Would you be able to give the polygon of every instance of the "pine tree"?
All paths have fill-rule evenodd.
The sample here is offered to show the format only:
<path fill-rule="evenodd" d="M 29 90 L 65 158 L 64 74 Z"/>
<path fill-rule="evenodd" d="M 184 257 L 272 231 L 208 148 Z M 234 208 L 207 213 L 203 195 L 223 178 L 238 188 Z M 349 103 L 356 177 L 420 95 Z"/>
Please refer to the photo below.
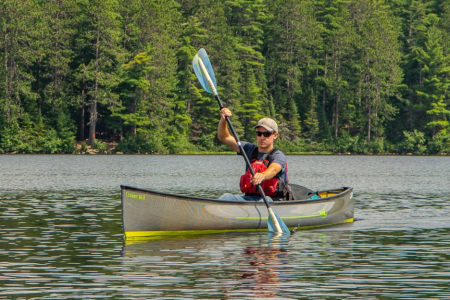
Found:
<path fill-rule="evenodd" d="M 427 40 L 424 47 L 417 48 L 417 59 L 422 67 L 423 80 L 421 84 L 416 86 L 416 90 L 417 98 L 425 109 L 421 112 L 426 114 L 426 122 L 425 126 L 431 129 L 431 138 L 440 131 L 447 128 L 449 124 L 448 119 L 450 112 L 448 108 L 449 100 L 448 95 L 448 91 L 450 84 L 450 55 L 445 55 L 442 45 L 442 39 L 443 33 L 437 27 L 431 27 L 427 33 Z"/>
<path fill-rule="evenodd" d="M 399 31 L 395 19 L 389 12 L 389 7 L 383 5 L 381 1 L 368 1 L 358 1 L 353 7 L 355 22 L 360 38 L 358 46 L 359 55 L 357 68 L 359 77 L 357 85 L 358 91 L 358 99 L 361 110 L 361 121 L 366 130 L 366 140 L 370 142 L 373 138 L 381 138 L 384 136 L 386 121 L 391 119 L 397 113 L 391 102 L 390 97 L 395 97 L 395 94 L 402 81 L 402 72 L 399 66 L 401 57 L 399 49 L 398 34 Z"/>
<path fill-rule="evenodd" d="M 267 89 L 267 82 L 265 74 L 265 61 L 262 52 L 265 35 L 264 30 L 268 17 L 267 7 L 263 0 L 231 0 L 225 2 L 225 11 L 227 18 L 227 23 L 235 34 L 236 40 L 236 51 L 239 56 L 241 67 L 239 71 L 241 80 L 240 85 L 240 97 L 239 106 L 236 112 L 243 124 L 256 124 L 257 120 L 264 116 L 268 116 L 275 117 L 268 104 Z M 250 140 L 254 139 L 254 130 L 250 125 L 244 128 L 244 140 Z"/>
<path fill-rule="evenodd" d="M 430 22 L 430 8 L 429 1 L 419 0 L 412 1 L 400 0 L 390 0 L 393 13 L 397 16 L 399 16 L 402 34 L 398 37 L 403 44 L 403 59 L 402 67 L 404 71 L 404 84 L 407 86 L 403 93 L 403 97 L 398 104 L 400 114 L 395 118 L 399 121 L 392 123 L 392 131 L 396 131 L 398 137 L 403 137 L 403 130 L 411 131 L 420 127 L 422 122 L 420 118 L 421 113 L 418 114 L 418 111 L 423 111 L 416 99 L 414 86 L 419 83 L 421 75 L 421 67 L 415 57 L 417 52 L 415 49 L 424 45 L 426 32 Z"/>
<path fill-rule="evenodd" d="M 30 124 L 29 128 L 34 127 L 34 122 L 30 119 L 30 115 L 33 116 L 37 115 L 37 93 L 32 89 L 32 85 L 35 79 L 29 70 L 33 68 L 35 62 L 38 58 L 39 40 L 39 33 L 35 28 L 40 16 L 40 12 L 35 1 L 27 0 L 18 2 L 10 0 L 5 0 L 0 3 L 0 45 L 2 56 L 0 67 L 0 147 L 7 151 L 21 151 L 28 140 L 36 137 L 26 129 L 25 123 Z"/>
<path fill-rule="evenodd" d="M 239 71 L 241 68 L 241 62 L 236 52 L 236 43 L 238 39 L 233 35 L 227 23 L 224 3 L 213 0 L 200 0 L 191 5 L 193 14 L 188 17 L 185 31 L 188 35 L 190 39 L 190 45 L 196 49 L 205 48 L 211 62 L 217 79 L 218 91 L 224 105 L 231 108 L 235 113 L 233 120 L 233 124 L 239 136 L 243 132 L 240 119 L 236 114 L 239 110 L 241 99 L 241 94 L 240 90 L 242 79 Z M 215 99 L 201 89 L 194 91 L 194 96 L 190 104 L 190 111 L 192 120 L 191 129 L 192 133 L 191 140 L 203 143 L 205 141 L 209 144 L 215 139 L 218 119 L 218 106 Z M 195 83 L 198 88 L 199 83 Z"/>
<path fill-rule="evenodd" d="M 349 124 L 353 122 L 350 108 L 353 104 L 351 100 L 355 98 L 355 91 L 351 89 L 354 70 L 353 62 L 355 59 L 355 48 L 357 38 L 355 29 L 353 25 L 349 8 L 350 6 L 349 1 L 333 1 L 325 0 L 316 4 L 318 8 L 316 15 L 321 24 L 321 33 L 323 40 L 323 44 L 320 49 L 321 58 L 320 61 L 321 69 L 316 79 L 316 83 L 320 84 L 318 94 L 321 98 L 321 115 L 327 115 L 328 124 L 322 124 L 322 128 L 331 125 L 334 129 L 334 139 L 339 136 L 341 124 Z"/>
<path fill-rule="evenodd" d="M 113 110 L 118 103 L 118 95 L 112 91 L 119 84 L 118 71 L 118 65 L 122 60 L 123 53 L 120 44 L 120 16 L 118 13 L 118 0 L 95 0 L 88 2 L 79 2 L 80 8 L 83 13 L 80 20 L 77 43 L 80 47 L 77 52 L 79 53 L 78 59 L 75 63 L 79 65 L 76 77 L 81 78 L 81 93 L 83 98 L 87 99 L 88 103 L 89 119 L 89 131 L 88 144 L 92 145 L 95 141 L 97 129 L 97 124 L 99 120 L 99 105 L 105 105 L 109 110 Z"/>
<path fill-rule="evenodd" d="M 127 19 L 126 26 L 125 44 L 129 54 L 140 50 L 124 66 L 120 87 L 122 104 L 121 109 L 112 116 L 122 122 L 131 139 L 137 138 L 152 146 L 154 151 L 164 151 L 168 149 L 172 152 L 180 151 L 180 145 L 187 146 L 187 126 L 190 121 L 185 104 L 177 92 L 178 74 L 177 55 L 180 44 L 180 14 L 177 10 L 178 6 L 176 1 L 146 0 L 141 2 L 128 1 L 123 12 L 123 19 Z"/>
<path fill-rule="evenodd" d="M 302 86 L 303 78 L 308 78 L 311 74 L 313 68 L 316 64 L 314 57 L 314 51 L 320 41 L 319 30 L 318 25 L 314 19 L 313 8 L 312 1 L 288 0 L 290 1 L 270 1 L 269 10 L 273 12 L 273 16 L 272 20 L 269 24 L 270 29 L 266 43 L 267 47 L 265 55 L 267 58 L 267 68 L 269 92 L 273 100 L 275 109 L 279 120 L 282 126 L 280 132 L 282 137 L 291 140 L 297 140 L 300 136 L 301 128 L 298 107 L 306 103 L 311 103 L 304 96 L 305 92 Z"/>

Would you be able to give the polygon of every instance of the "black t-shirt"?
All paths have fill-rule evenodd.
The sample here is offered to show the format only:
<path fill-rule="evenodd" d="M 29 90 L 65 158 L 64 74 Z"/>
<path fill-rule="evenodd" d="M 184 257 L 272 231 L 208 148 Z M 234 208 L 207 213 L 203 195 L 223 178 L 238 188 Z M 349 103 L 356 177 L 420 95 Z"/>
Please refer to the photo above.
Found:
<path fill-rule="evenodd" d="M 286 168 L 286 157 L 282 151 L 278 150 L 272 154 L 272 161 L 271 163 L 275 162 L 281 166 L 281 170 L 275 177 L 285 182 L 287 181 Z M 246 154 L 250 161 L 251 161 L 254 152 L 257 147 L 255 144 L 247 142 L 241 142 L 241 144 Z M 269 153 L 262 153 L 258 152 L 256 160 L 265 160 Z"/>

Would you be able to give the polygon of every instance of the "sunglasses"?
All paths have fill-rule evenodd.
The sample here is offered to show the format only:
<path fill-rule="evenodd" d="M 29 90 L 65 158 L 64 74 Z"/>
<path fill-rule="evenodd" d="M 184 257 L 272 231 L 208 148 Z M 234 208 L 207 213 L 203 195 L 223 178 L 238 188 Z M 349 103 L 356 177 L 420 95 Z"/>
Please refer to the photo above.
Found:
<path fill-rule="evenodd" d="M 268 137 L 272 135 L 273 133 L 268 132 L 264 132 L 256 131 L 256 133 L 258 137 L 262 135 L 265 137 Z"/>

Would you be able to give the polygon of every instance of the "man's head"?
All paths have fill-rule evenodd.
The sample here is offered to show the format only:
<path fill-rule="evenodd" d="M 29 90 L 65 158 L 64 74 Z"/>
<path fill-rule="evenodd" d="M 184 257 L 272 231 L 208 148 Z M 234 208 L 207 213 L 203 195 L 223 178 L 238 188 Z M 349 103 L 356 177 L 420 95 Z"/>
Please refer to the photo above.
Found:
<path fill-rule="evenodd" d="M 278 137 L 278 128 L 277 123 L 272 119 L 268 118 L 264 118 L 259 120 L 255 127 L 256 129 L 257 138 L 259 151 L 264 152 L 270 151 L 273 147 L 274 140 Z"/>

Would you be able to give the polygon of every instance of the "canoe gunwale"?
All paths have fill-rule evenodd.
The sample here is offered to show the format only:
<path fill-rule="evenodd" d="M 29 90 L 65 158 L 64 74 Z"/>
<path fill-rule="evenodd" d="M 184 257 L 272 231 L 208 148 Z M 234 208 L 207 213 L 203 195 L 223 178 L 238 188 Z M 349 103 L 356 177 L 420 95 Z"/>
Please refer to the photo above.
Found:
<path fill-rule="evenodd" d="M 227 204 L 233 205 L 238 204 L 243 205 L 241 204 L 251 205 L 260 204 L 265 205 L 264 202 L 258 201 L 245 201 L 223 200 L 191 196 L 174 194 L 162 192 L 141 188 L 125 185 L 120 185 L 121 191 L 127 189 L 145 192 L 162 196 L 172 197 L 181 200 L 185 200 L 187 201 L 192 200 L 210 202 L 214 203 Z M 302 200 L 282 201 L 277 201 L 269 202 L 271 206 L 299 204 L 306 203 L 317 203 L 330 201 L 334 198 L 342 197 L 344 195 L 353 191 L 353 187 L 342 187 L 333 189 L 319 190 L 318 193 L 325 192 L 335 192 L 337 194 L 321 198 L 309 199 Z"/>

